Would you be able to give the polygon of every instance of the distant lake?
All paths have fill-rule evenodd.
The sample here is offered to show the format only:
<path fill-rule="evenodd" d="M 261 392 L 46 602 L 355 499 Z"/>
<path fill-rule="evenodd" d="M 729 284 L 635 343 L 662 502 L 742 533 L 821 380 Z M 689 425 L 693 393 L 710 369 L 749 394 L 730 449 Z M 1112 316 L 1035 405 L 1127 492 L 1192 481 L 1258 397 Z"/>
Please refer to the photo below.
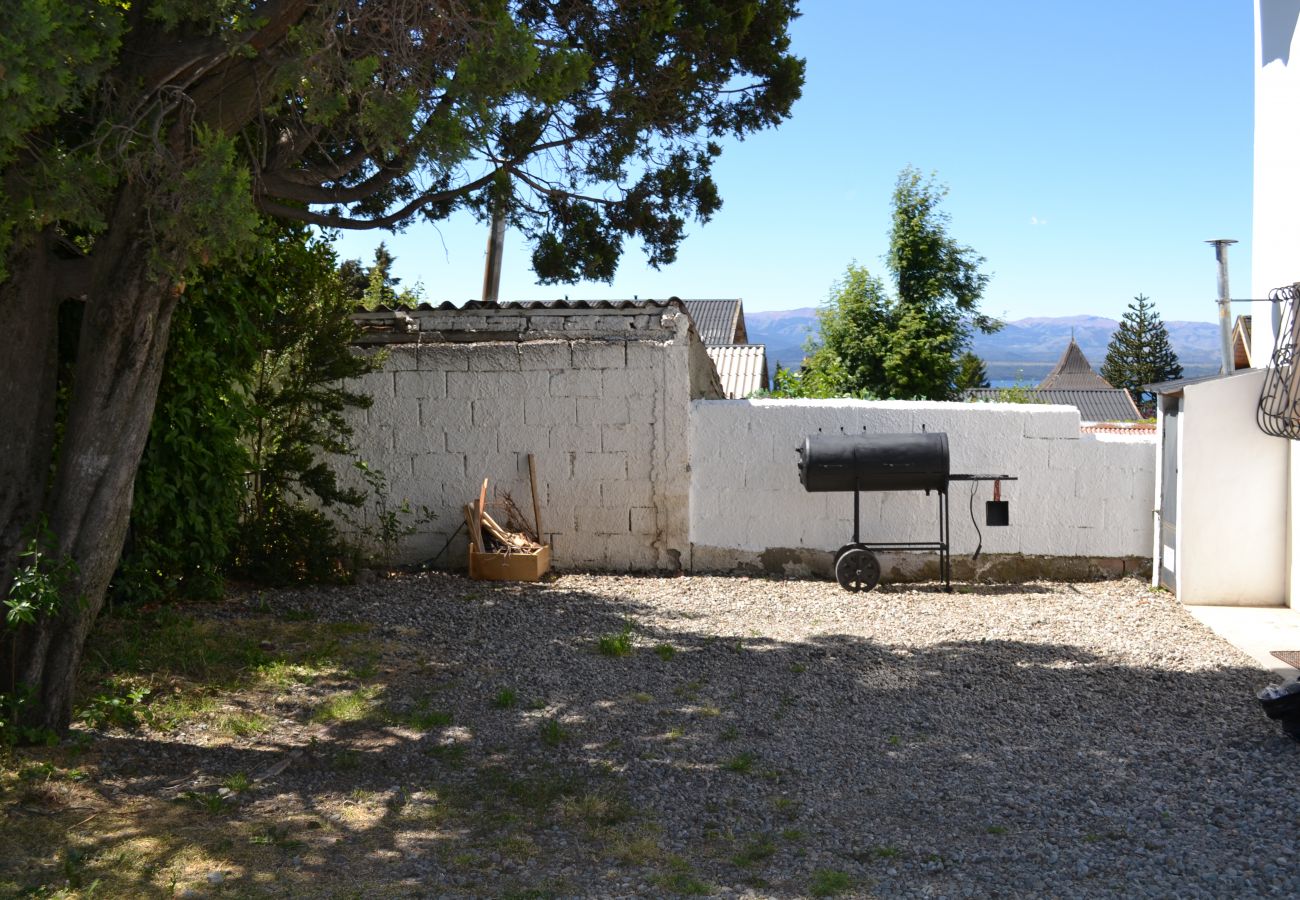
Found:
<path fill-rule="evenodd" d="M 1018 382 L 1021 386 L 1030 387 L 1037 387 L 1038 380 L 1031 381 L 1024 379 L 1018 380 L 1013 378 L 1011 379 L 990 379 L 989 382 L 991 388 L 999 389 L 1016 387 Z"/>

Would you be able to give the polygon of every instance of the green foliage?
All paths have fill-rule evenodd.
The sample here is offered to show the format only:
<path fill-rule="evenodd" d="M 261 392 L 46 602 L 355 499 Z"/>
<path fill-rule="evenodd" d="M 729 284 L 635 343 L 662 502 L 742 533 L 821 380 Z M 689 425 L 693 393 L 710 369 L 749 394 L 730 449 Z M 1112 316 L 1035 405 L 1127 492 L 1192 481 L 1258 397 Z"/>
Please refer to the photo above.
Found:
<path fill-rule="evenodd" d="M 971 389 L 990 388 L 985 362 L 978 356 L 972 352 L 966 350 L 958 359 L 958 372 L 956 382 L 956 387 L 959 392 Z"/>
<path fill-rule="evenodd" d="M 1129 389 L 1144 416 L 1154 415 L 1155 395 L 1142 390 L 1142 386 L 1182 378 L 1183 370 L 1170 344 L 1168 332 L 1154 306 L 1146 296 L 1140 294 L 1130 304 L 1111 339 L 1100 373 L 1113 387 Z"/>
<path fill-rule="evenodd" d="M 854 879 L 847 873 L 837 870 L 820 869 L 814 872 L 809 889 L 810 896 L 818 898 L 832 897 L 849 891 L 854 885 Z"/>
<path fill-rule="evenodd" d="M 985 260 L 948 235 L 948 216 L 937 208 L 948 190 L 909 167 L 900 174 L 895 188 L 887 268 L 894 282 L 892 295 L 881 278 L 852 263 L 819 313 L 819 340 L 811 345 L 801 373 L 779 380 L 774 395 L 801 397 L 874 397 L 884 399 L 954 399 L 961 390 L 962 364 L 960 359 L 976 330 L 989 333 L 1001 325 L 980 312 L 978 306 L 989 277 L 978 270 Z"/>
<path fill-rule="evenodd" d="M 632 628 L 629 624 L 620 633 L 603 635 L 597 641 L 597 651 L 602 655 L 615 658 L 627 656 L 633 652 Z"/>
<path fill-rule="evenodd" d="M 150 437 L 138 474 L 128 544 L 114 584 L 116 597 L 131 602 L 218 597 L 230 564 L 244 575 L 272 583 L 336 579 L 344 575 L 356 554 L 343 540 L 329 509 L 359 509 L 368 495 L 374 499 L 380 540 L 391 545 L 403 528 L 402 507 L 388 509 L 384 476 L 364 466 L 351 486 L 342 484 L 336 471 L 322 460 L 323 454 L 350 455 L 348 410 L 367 406 L 369 398 L 340 388 L 340 381 L 372 371 L 382 360 L 354 355 L 349 347 L 357 331 L 349 316 L 353 306 L 337 270 L 332 249 L 301 226 L 266 228 L 257 247 L 240 265 L 208 270 L 179 305 Z"/>
<path fill-rule="evenodd" d="M 77 567 L 73 561 L 56 553 L 55 538 L 42 518 L 30 532 L 30 536 L 19 558 L 8 592 L 3 601 L 5 615 L 0 627 L 0 641 L 7 637 L 15 649 L 10 657 L 16 666 L 18 642 L 23 638 L 23 630 L 55 615 L 64 602 L 64 591 L 77 574 Z M 0 692 L 0 747 L 22 744 L 49 743 L 58 738 L 54 733 L 44 729 L 28 727 L 22 724 L 36 699 L 33 686 L 19 682 L 16 671 L 10 673 L 11 691 Z"/>
<path fill-rule="evenodd" d="M 366 307 L 372 309 L 379 307 L 415 307 L 420 302 L 422 290 L 418 284 L 413 288 L 397 289 L 402 281 L 391 274 L 395 258 L 388 250 L 385 243 L 381 242 L 375 250 L 374 263 L 365 273 L 365 286 L 359 301 Z M 359 263 L 349 261 L 354 265 L 349 267 L 345 273 L 340 269 L 341 278 L 344 274 L 350 279 L 355 279 Z M 345 288 L 351 296 L 353 288 L 345 283 Z"/>

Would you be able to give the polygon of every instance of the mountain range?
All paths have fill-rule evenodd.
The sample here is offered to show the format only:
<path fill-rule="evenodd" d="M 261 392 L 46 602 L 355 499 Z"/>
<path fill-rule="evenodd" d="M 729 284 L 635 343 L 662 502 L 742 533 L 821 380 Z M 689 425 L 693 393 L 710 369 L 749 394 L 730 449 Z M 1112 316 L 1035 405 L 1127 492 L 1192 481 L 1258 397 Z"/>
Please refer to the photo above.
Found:
<path fill-rule="evenodd" d="M 1119 325 L 1116 320 L 1097 316 L 1078 315 L 1059 317 L 1031 317 L 1008 322 L 998 333 L 975 336 L 972 350 L 985 361 L 989 377 L 993 380 L 1020 379 L 1033 384 L 1042 379 L 1057 362 L 1072 336 L 1095 369 L 1100 369 L 1111 337 Z M 778 363 L 787 368 L 797 368 L 802 360 L 804 343 L 817 328 L 816 309 L 809 307 L 788 310 L 745 312 L 745 322 L 750 343 L 766 344 L 770 370 Z M 1187 377 L 1211 374 L 1219 370 L 1219 333 L 1217 325 L 1204 322 L 1170 321 L 1165 323 L 1171 342 Z"/>

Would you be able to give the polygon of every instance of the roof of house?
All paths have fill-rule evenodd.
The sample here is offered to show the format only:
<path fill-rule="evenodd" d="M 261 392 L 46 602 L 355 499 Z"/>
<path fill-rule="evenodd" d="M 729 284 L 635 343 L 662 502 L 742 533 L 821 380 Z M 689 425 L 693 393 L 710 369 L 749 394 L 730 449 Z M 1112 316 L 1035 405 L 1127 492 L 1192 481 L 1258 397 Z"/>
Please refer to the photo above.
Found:
<path fill-rule="evenodd" d="M 738 299 L 709 299 L 705 300 L 681 300 L 707 347 L 737 344 L 744 344 L 748 342 L 743 316 L 742 301 Z"/>
<path fill-rule="evenodd" d="M 609 309 L 617 310 L 679 308 L 685 308 L 683 301 L 675 296 L 664 300 L 645 299 L 603 300 L 589 301 L 585 300 L 511 301 L 504 302 L 470 301 L 460 305 L 447 301 L 435 305 L 424 301 L 414 307 L 401 307 L 378 306 L 372 309 L 362 306 L 356 307 L 355 312 L 359 314 L 367 313 L 425 311 L 457 311 L 532 310 L 543 309 L 566 310 Z"/>
<path fill-rule="evenodd" d="M 1079 411 L 1083 422 L 1137 421 L 1142 418 L 1128 390 L 1115 388 L 1078 390 L 1070 389 L 1048 389 L 1038 388 L 1016 391 L 1028 402 L 1045 404 L 1075 406 Z M 1002 389 L 971 389 L 965 392 L 966 399 L 990 402 L 996 402 L 1007 397 Z"/>
<path fill-rule="evenodd" d="M 766 390 L 769 385 L 765 346 L 736 344 L 727 346 L 707 346 L 706 351 L 714 363 L 722 382 L 727 399 L 743 399 L 760 390 Z"/>
<path fill-rule="evenodd" d="M 1232 341 L 1234 357 L 1234 369 L 1240 369 L 1252 368 L 1251 325 L 1252 320 L 1250 315 L 1239 315 L 1235 321 L 1231 337 Z"/>
<path fill-rule="evenodd" d="M 1116 390 L 1111 384 L 1095 372 L 1080 348 L 1072 337 L 1070 341 L 1055 367 L 1043 380 L 1038 387 L 1045 390 L 1095 391 Z"/>
<path fill-rule="evenodd" d="M 1147 422 L 1130 422 L 1120 423 L 1109 422 L 1085 425 L 1081 426 L 1081 432 L 1094 434 L 1123 435 L 1136 437 L 1155 436 L 1155 424 Z"/>

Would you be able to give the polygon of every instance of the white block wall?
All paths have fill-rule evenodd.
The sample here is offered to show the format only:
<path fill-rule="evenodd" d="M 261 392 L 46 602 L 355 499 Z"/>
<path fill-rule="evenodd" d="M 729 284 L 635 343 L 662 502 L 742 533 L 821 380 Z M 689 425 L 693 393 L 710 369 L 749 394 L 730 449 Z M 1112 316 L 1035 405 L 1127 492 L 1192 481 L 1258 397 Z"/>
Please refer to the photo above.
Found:
<path fill-rule="evenodd" d="M 948 433 L 953 473 L 1004 473 L 1019 476 L 1020 481 L 1002 483 L 1002 497 L 1010 502 L 1011 527 L 986 528 L 982 501 L 991 499 L 991 484 L 979 484 L 974 504 L 986 553 L 1078 557 L 1150 557 L 1155 463 L 1155 443 L 1079 434 L 1079 414 L 1073 407 L 962 403 L 758 400 L 701 401 L 691 404 L 691 537 L 696 559 L 724 560 L 732 550 L 736 559 L 778 548 L 832 551 L 851 540 L 852 494 L 806 492 L 798 480 L 796 448 L 811 433 L 911 433 L 925 430 Z M 937 541 L 937 496 L 911 492 L 862 494 L 863 541 Z M 953 556 L 973 553 L 977 539 L 969 512 L 969 485 L 953 484 L 950 493 Z"/>
<path fill-rule="evenodd" d="M 491 327 L 493 331 L 543 334 L 542 339 L 392 344 L 385 368 L 351 384 L 374 399 L 372 407 L 354 420 L 358 455 L 389 478 L 391 502 L 433 509 L 438 518 L 401 542 L 396 562 L 430 560 L 463 521 L 461 507 L 476 498 L 483 478 L 490 478 L 489 502 L 507 492 L 532 521 L 527 454 L 535 453 L 544 530 L 557 567 L 629 570 L 674 569 L 687 564 L 689 545 L 687 442 L 694 356 L 707 360 L 684 312 L 658 316 L 545 315 L 515 316 L 511 328 L 499 327 L 512 317 L 498 314 L 470 324 L 464 314 L 441 315 L 456 329 Z M 457 537 L 437 564 L 456 565 L 465 561 L 466 538 Z"/>

